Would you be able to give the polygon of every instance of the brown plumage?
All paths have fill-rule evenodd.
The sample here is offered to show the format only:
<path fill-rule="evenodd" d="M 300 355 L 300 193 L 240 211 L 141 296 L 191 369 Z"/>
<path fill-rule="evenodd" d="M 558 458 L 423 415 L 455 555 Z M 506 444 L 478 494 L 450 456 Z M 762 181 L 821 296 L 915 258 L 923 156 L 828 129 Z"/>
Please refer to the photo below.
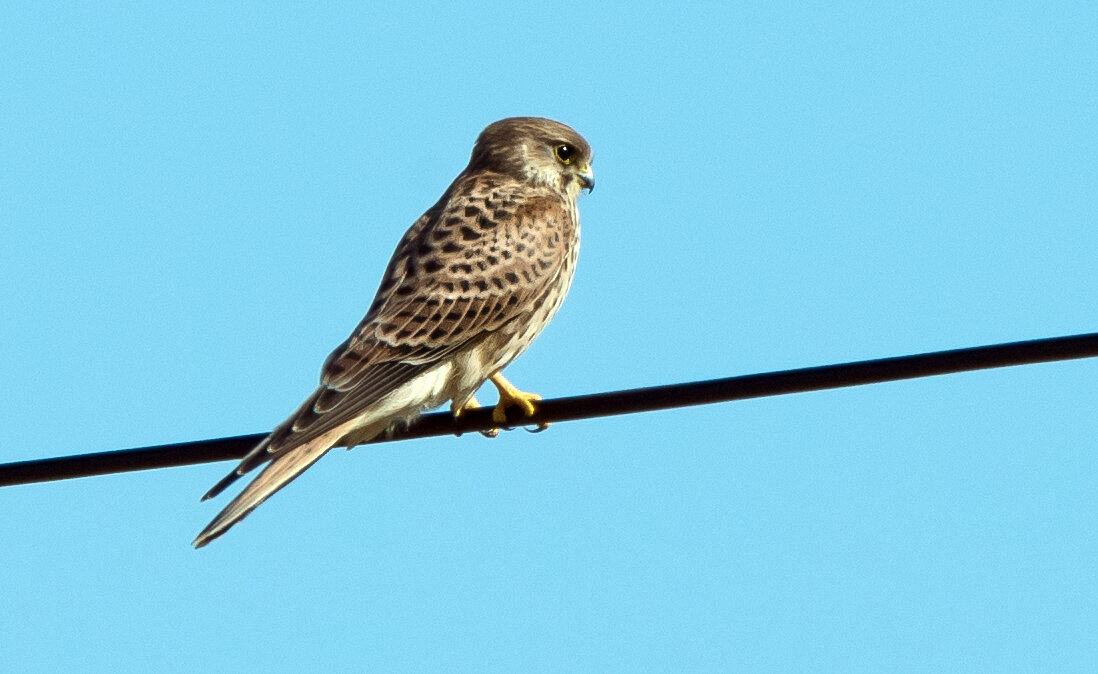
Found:
<path fill-rule="evenodd" d="M 336 445 L 364 443 L 398 422 L 405 422 L 449 400 L 456 415 L 472 402 L 472 394 L 489 378 L 501 391 L 495 419 L 503 421 L 502 408 L 517 403 L 530 413 L 536 396 L 517 391 L 499 372 L 527 348 L 555 314 L 570 286 L 579 248 L 579 219 L 576 201 L 581 190 L 593 188 L 590 146 L 571 127 L 543 118 L 509 118 L 491 124 L 478 137 L 469 164 L 436 203 L 410 227 L 398 245 L 367 315 L 348 339 L 329 356 L 322 369 L 320 385 L 302 405 L 242 460 L 238 467 L 204 495 L 204 500 L 215 496 L 246 473 L 265 463 L 269 464 L 193 541 L 199 548 L 220 535 Z"/>

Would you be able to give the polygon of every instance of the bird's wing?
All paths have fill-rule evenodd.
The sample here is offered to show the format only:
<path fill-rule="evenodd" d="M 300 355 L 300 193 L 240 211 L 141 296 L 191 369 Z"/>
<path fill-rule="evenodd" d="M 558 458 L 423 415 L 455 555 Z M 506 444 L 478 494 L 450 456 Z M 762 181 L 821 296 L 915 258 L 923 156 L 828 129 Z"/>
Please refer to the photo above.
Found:
<path fill-rule="evenodd" d="M 522 196 L 529 188 L 521 185 L 481 184 L 471 177 L 465 187 L 458 179 L 445 205 L 431 210 L 408 231 L 395 253 L 370 311 L 349 339 L 330 355 L 323 368 L 320 386 L 299 409 L 244 458 L 236 469 L 211 489 L 202 499 L 213 498 L 246 472 L 269 460 L 273 463 L 199 535 L 203 543 L 214 538 L 303 471 L 336 443 L 378 400 L 450 356 L 535 308 L 560 273 L 567 253 L 562 232 L 569 225 L 570 210 L 554 195 Z"/>

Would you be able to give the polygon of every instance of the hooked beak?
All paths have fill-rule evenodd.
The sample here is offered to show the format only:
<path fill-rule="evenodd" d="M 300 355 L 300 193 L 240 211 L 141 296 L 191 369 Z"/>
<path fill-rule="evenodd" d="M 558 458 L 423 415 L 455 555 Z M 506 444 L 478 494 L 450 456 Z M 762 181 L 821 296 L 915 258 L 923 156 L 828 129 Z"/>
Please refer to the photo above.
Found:
<path fill-rule="evenodd" d="M 582 185 L 582 189 L 586 189 L 590 194 L 593 190 L 595 185 L 595 180 L 593 172 L 589 164 L 578 170 L 576 174 Z"/>

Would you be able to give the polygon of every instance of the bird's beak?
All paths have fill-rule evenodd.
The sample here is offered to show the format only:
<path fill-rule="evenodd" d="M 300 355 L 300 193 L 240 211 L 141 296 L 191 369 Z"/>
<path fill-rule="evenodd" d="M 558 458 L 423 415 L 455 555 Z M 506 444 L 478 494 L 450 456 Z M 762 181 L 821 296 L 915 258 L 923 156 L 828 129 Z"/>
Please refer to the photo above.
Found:
<path fill-rule="evenodd" d="M 593 172 L 589 164 L 580 168 L 576 174 L 582 185 L 582 189 L 586 189 L 589 193 L 593 191 L 595 184 L 595 180 Z"/>

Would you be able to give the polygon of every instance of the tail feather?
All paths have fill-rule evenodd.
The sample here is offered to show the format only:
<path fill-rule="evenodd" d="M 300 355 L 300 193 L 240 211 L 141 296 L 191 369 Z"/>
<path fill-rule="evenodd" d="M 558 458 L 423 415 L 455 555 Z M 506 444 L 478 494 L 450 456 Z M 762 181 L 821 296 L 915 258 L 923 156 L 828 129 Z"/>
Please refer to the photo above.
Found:
<path fill-rule="evenodd" d="M 330 450 L 346 431 L 341 427 L 291 449 L 287 449 L 262 470 L 259 475 L 214 518 L 193 542 L 194 548 L 201 548 L 224 533 L 272 495 L 299 475 Z M 238 477 L 235 470 L 210 491 L 214 495 Z"/>

